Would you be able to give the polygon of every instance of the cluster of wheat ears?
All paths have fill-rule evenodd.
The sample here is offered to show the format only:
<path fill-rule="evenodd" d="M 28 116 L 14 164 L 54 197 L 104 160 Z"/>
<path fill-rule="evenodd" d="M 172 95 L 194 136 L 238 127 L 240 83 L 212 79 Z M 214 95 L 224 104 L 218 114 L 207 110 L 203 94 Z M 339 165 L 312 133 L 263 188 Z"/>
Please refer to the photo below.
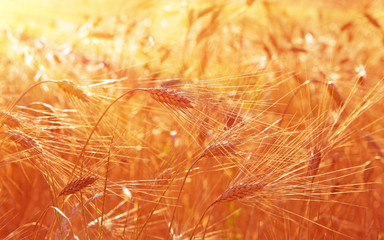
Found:
<path fill-rule="evenodd" d="M 336 6 L 326 1 L 315 6 L 305 1 L 295 7 L 278 2 L 248 0 L 243 2 L 147 1 L 119 2 L 120 10 L 106 4 L 80 3 L 89 7 L 82 18 L 69 18 L 67 13 L 44 13 L 41 18 L 32 15 L 30 22 L 4 18 L 8 25 L 0 26 L 1 98 L 0 129 L 0 238 L 7 239 L 384 239 L 384 153 L 382 149 L 384 136 L 384 87 L 382 66 L 384 30 L 373 7 L 384 8 L 378 2 Z M 122 14 L 123 9 L 136 10 L 130 18 Z M 15 17 L 21 12 L 10 7 Z M 70 31 L 75 35 L 65 37 L 65 31 Z"/>

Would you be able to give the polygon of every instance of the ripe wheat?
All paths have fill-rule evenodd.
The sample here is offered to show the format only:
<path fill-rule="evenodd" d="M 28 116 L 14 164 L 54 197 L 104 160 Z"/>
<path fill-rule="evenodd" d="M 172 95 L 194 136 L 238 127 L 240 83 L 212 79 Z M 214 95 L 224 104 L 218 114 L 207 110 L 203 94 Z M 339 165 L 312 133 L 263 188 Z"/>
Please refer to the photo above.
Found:
<path fill-rule="evenodd" d="M 146 92 L 150 93 L 150 96 L 155 100 L 161 103 L 168 105 L 172 107 L 181 108 L 193 108 L 192 102 L 189 97 L 183 95 L 183 93 L 176 92 L 175 90 L 164 88 L 152 88 L 148 89 L 145 89 Z"/>
<path fill-rule="evenodd" d="M 12 128 L 16 128 L 21 127 L 21 123 L 20 122 L 16 117 L 9 113 L 2 111 L 0 111 L 0 120 L 2 123 L 7 125 Z"/>
<path fill-rule="evenodd" d="M 59 194 L 59 196 L 68 195 L 75 193 L 81 190 L 94 183 L 97 179 L 96 177 L 90 176 L 91 177 L 86 177 L 75 180 L 67 184 L 64 188 Z"/>
<path fill-rule="evenodd" d="M 263 189 L 267 184 L 267 182 L 263 180 L 263 181 L 257 183 L 247 184 L 243 184 L 235 185 L 227 189 L 215 202 L 225 202 L 237 200 L 247 197 L 252 196 L 259 191 L 263 190 Z"/>
<path fill-rule="evenodd" d="M 65 92 L 71 95 L 76 97 L 81 100 L 85 102 L 87 102 L 89 101 L 89 97 L 87 93 L 74 84 L 71 80 L 63 79 L 65 80 L 60 80 L 56 81 L 57 85 Z"/>
<path fill-rule="evenodd" d="M 21 131 L 15 130 L 8 130 L 10 131 L 6 131 L 0 132 L 0 134 L 4 136 L 4 137 L 8 137 L 10 139 L 14 142 L 20 145 L 25 150 L 31 149 L 36 152 L 41 153 L 42 153 L 42 150 L 38 143 L 31 137 L 27 135 Z"/>

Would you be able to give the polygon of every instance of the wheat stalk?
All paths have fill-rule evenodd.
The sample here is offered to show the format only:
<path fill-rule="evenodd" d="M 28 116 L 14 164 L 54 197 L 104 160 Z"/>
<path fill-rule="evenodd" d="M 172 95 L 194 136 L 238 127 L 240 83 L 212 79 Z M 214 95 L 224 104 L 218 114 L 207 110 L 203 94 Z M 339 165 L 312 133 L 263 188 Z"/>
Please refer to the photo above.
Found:
<path fill-rule="evenodd" d="M 59 194 L 59 196 L 69 195 L 77 192 L 94 183 L 98 178 L 97 177 L 89 176 L 91 177 L 86 177 L 75 180 L 67 184 L 64 188 Z"/>
<path fill-rule="evenodd" d="M 263 190 L 267 183 L 265 180 L 263 180 L 257 183 L 243 184 L 241 184 L 235 185 L 229 188 L 222 194 L 213 202 L 206 208 L 198 222 L 195 227 L 190 237 L 190 240 L 192 239 L 196 230 L 198 226 L 209 209 L 217 203 L 222 202 L 226 202 L 238 200 L 243 198 L 252 196 L 259 191 Z M 204 239 L 206 229 L 208 225 L 209 219 L 208 220 L 207 225 L 206 225 L 204 233 L 203 238 Z"/>
<path fill-rule="evenodd" d="M 171 232 L 171 230 L 173 222 L 175 216 L 176 208 L 180 198 L 181 194 L 182 191 L 188 176 L 194 165 L 201 159 L 205 157 L 211 157 L 218 156 L 216 157 L 224 156 L 228 156 L 229 153 L 235 153 L 234 148 L 234 144 L 231 142 L 227 141 L 223 141 L 221 142 L 215 143 L 208 146 L 196 160 L 192 163 L 190 167 L 187 171 L 185 175 L 177 197 L 175 206 L 173 211 L 172 216 L 169 227 L 169 232 Z"/>

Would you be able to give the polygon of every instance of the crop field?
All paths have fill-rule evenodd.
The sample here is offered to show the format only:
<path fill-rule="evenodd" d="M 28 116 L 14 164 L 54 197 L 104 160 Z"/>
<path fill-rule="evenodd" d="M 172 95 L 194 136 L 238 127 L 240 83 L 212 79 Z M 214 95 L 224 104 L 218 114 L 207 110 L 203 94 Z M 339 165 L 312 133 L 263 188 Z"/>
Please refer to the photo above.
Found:
<path fill-rule="evenodd" d="M 1 0 L 0 8 L 0 239 L 226 239 L 384 239 L 384 1 L 234 0 L 83 0 L 79 1 L 33 0 Z"/>

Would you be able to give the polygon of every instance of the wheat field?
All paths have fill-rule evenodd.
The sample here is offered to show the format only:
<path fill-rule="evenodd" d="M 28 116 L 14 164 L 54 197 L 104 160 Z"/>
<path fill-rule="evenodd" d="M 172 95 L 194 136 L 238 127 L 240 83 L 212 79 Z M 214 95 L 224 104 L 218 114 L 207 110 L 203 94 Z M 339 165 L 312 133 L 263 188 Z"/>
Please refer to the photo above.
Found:
<path fill-rule="evenodd" d="M 384 5 L 383 1 L 233 0 L 192 1 L 188 0 L 84 0 L 80 1 L 22 0 L 0 1 L 0 129 L 0 239 L 343 239 L 384 239 L 384 81 Z"/>

